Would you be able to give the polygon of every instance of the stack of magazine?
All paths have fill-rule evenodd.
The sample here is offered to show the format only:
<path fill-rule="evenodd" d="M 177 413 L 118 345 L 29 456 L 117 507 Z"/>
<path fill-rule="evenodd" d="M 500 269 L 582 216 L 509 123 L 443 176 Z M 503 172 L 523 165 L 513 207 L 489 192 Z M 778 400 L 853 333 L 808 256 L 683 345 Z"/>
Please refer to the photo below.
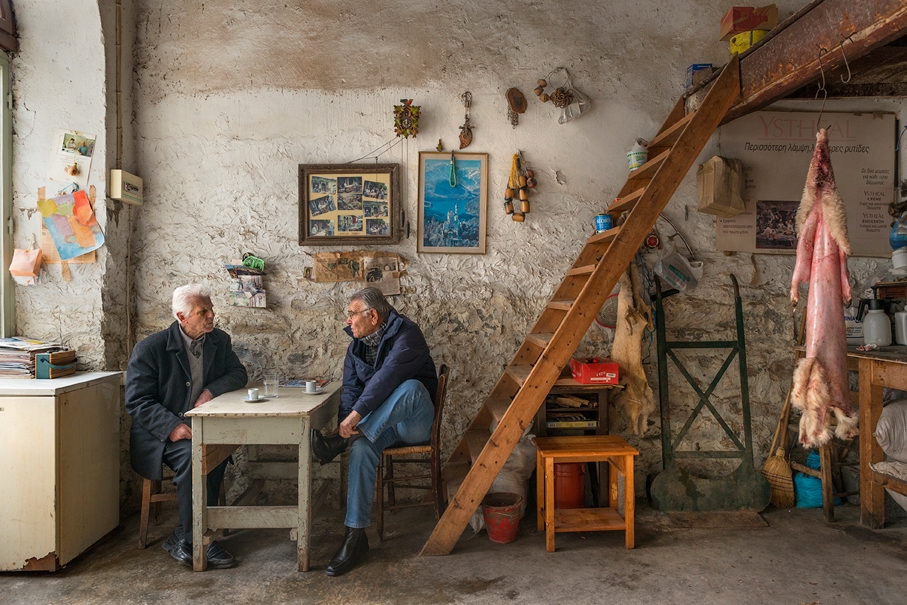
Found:
<path fill-rule="evenodd" d="M 67 349 L 62 345 L 58 343 L 47 342 L 19 337 L 0 338 L 0 378 L 18 378 L 29 379 L 35 377 L 35 356 L 40 353 L 51 353 Z"/>

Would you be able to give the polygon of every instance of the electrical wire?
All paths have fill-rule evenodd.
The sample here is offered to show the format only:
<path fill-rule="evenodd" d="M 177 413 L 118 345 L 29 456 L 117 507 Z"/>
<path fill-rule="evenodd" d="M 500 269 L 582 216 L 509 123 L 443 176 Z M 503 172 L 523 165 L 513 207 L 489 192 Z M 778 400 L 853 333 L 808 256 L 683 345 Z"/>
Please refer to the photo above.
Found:
<path fill-rule="evenodd" d="M 388 141 L 366 155 L 348 162 L 346 163 L 351 164 L 366 159 L 373 159 L 377 162 L 378 158 L 383 155 L 404 140 L 403 137 L 396 137 Z"/>

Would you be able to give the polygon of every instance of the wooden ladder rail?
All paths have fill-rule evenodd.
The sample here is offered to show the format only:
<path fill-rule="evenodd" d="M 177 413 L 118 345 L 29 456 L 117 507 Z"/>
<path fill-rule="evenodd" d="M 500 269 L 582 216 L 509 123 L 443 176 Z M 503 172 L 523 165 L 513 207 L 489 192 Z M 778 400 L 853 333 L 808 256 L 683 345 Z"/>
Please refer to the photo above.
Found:
<path fill-rule="evenodd" d="M 463 466 L 467 459 L 475 460 L 455 495 L 421 551 L 422 556 L 449 554 L 499 471 L 535 415 L 542 402 L 588 329 L 594 318 L 664 208 L 740 91 L 739 62 L 735 55 L 727 64 L 697 112 L 688 117 L 684 115 L 684 98 L 680 98 L 653 143 L 653 150 L 660 149 L 660 139 L 675 137 L 671 132 L 679 122 L 685 122 L 676 132 L 676 141 L 662 144 L 668 150 L 658 153 L 645 165 L 630 175 L 619 197 L 633 196 L 630 213 L 622 226 L 590 237 L 570 271 L 594 265 L 591 272 L 568 273 L 530 333 L 533 337 L 525 340 L 445 466 Z M 503 413 L 495 430 L 475 459 L 469 452 L 471 441 L 473 450 L 477 449 L 475 432 L 490 427 L 495 409 Z M 531 365 L 527 377 L 516 368 Z M 547 340 L 547 346 L 541 347 L 539 340 Z M 626 203 L 621 198 L 615 206 Z M 654 168 L 646 166 L 657 162 Z"/>

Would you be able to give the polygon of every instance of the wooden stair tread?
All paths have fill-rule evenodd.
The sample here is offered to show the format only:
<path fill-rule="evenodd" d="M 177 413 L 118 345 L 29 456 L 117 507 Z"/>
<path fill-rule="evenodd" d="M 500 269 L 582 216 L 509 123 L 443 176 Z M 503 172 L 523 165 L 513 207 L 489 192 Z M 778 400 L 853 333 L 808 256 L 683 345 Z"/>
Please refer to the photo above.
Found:
<path fill-rule="evenodd" d="M 569 311 L 575 301 L 571 300 L 553 300 L 548 303 L 547 308 L 557 310 Z"/>
<path fill-rule="evenodd" d="M 541 333 L 531 334 L 527 335 L 526 340 L 543 348 L 547 347 L 554 333 L 550 332 L 545 333 Z"/>
<path fill-rule="evenodd" d="M 510 405 L 512 400 L 508 398 L 491 398 L 485 402 L 485 406 L 487 407 L 495 421 L 499 423 L 503 417 Z"/>
<path fill-rule="evenodd" d="M 566 275 L 567 276 L 590 275 L 594 270 L 597 265 L 594 264 L 590 265 L 585 265 L 577 267 L 572 268 L 567 270 Z"/>
<path fill-rule="evenodd" d="M 651 179 L 662 165 L 670 154 L 672 149 L 668 149 L 648 161 L 637 169 L 629 173 L 628 180 Z"/>
<path fill-rule="evenodd" d="M 695 112 L 691 112 L 683 117 L 650 141 L 648 147 L 650 149 L 662 147 L 672 147 L 677 141 L 689 122 L 693 119 Z"/>
<path fill-rule="evenodd" d="M 611 214 L 615 221 L 625 211 L 630 210 L 634 207 L 645 191 L 645 187 L 641 187 L 628 195 L 618 199 L 608 208 L 608 213 Z"/>
<path fill-rule="evenodd" d="M 465 437 L 470 457 L 473 463 L 478 459 L 487 442 L 490 437 L 490 433 L 486 430 L 471 429 L 467 431 Z"/>
<path fill-rule="evenodd" d="M 587 244 L 598 244 L 607 243 L 611 241 L 620 234 L 622 227 L 615 227 L 600 233 L 594 234 L 587 240 Z"/>

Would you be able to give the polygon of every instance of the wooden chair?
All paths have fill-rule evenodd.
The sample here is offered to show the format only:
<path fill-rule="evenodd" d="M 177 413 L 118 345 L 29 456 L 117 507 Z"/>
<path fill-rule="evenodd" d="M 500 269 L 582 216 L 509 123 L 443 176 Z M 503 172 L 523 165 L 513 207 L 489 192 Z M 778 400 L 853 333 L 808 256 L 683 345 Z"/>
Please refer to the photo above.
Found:
<path fill-rule="evenodd" d="M 139 548 L 144 550 L 147 546 L 147 538 L 149 519 L 152 509 L 154 514 L 154 525 L 160 525 L 161 502 L 176 501 L 177 497 L 176 491 L 161 492 L 162 481 L 156 481 L 143 478 L 142 501 L 140 515 L 139 542 Z M 226 490 L 225 485 L 226 481 L 222 481 L 220 491 L 219 504 L 223 505 L 225 501 Z M 164 481 L 172 481 L 172 476 L 164 476 Z"/>
<path fill-rule="evenodd" d="M 160 522 L 161 502 L 170 501 L 175 501 L 178 495 L 173 491 L 162 493 L 161 488 L 162 481 L 155 481 L 143 478 L 142 498 L 139 535 L 139 548 L 144 549 L 147 545 L 147 537 L 149 518 L 152 508 L 154 512 L 154 524 L 159 526 Z M 172 480 L 172 477 L 165 477 L 165 480 Z"/>
<path fill-rule="evenodd" d="M 438 386 L 435 399 L 435 410 L 429 443 L 421 445 L 394 447 L 384 450 L 377 470 L 378 530 L 379 540 L 384 541 L 384 513 L 412 507 L 427 506 L 434 506 L 435 518 L 439 519 L 445 501 L 442 484 L 440 451 L 441 443 L 440 432 L 449 368 L 443 363 L 440 367 Z M 395 487 L 429 490 L 427 496 L 418 502 L 411 503 L 396 504 Z M 430 465 L 428 472 L 414 475 L 397 476 L 394 472 L 394 464 L 419 463 Z M 420 455 L 417 459 L 410 456 Z M 385 486 L 387 490 L 385 502 Z"/>

